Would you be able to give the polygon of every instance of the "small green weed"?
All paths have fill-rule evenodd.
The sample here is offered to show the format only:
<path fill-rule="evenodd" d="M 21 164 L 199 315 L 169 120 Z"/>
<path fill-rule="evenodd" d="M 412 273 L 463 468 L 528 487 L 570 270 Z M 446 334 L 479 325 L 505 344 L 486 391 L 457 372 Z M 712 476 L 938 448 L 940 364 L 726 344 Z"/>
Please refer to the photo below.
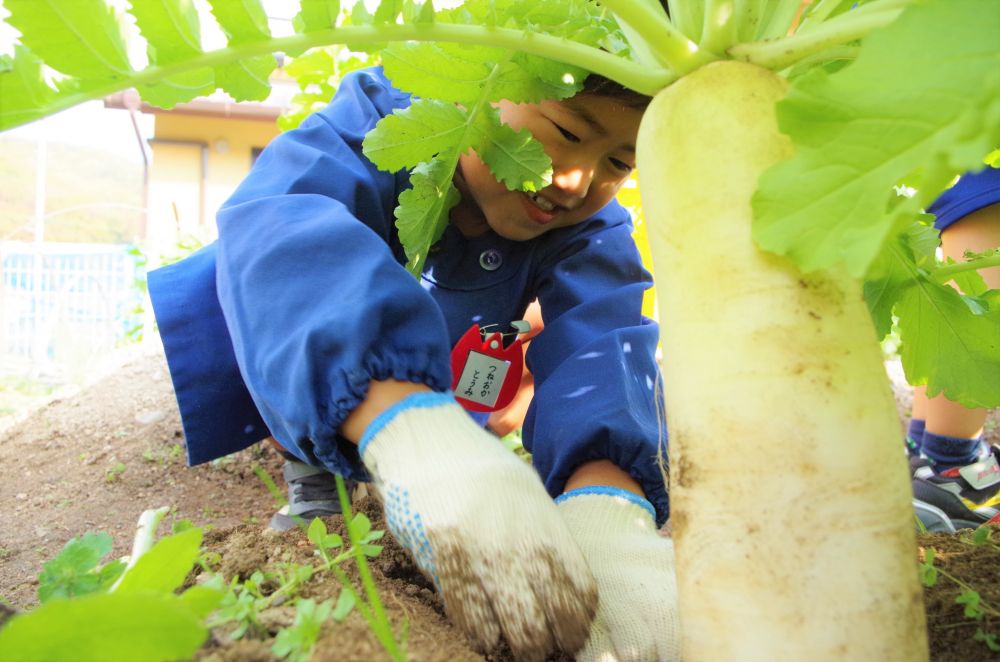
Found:
<path fill-rule="evenodd" d="M 212 628 L 234 622 L 235 626 L 229 635 L 232 640 L 240 639 L 248 633 L 254 636 L 266 636 L 267 632 L 260 622 L 260 615 L 264 610 L 293 599 L 304 585 L 310 580 L 315 570 L 312 565 L 287 564 L 279 564 L 275 572 L 256 571 L 242 583 L 236 578 L 233 579 L 218 611 L 209 624 Z"/>
<path fill-rule="evenodd" d="M 524 448 L 521 429 L 520 428 L 513 431 L 501 438 L 501 442 L 510 450 L 529 463 L 531 462 L 531 454 Z"/>
<path fill-rule="evenodd" d="M 252 470 L 257 477 L 262 481 L 279 508 L 284 506 L 287 502 L 283 493 L 278 487 L 268 472 L 260 465 L 255 462 L 252 466 Z"/>
<path fill-rule="evenodd" d="M 285 658 L 293 662 L 304 662 L 309 656 L 319 637 L 322 624 L 334 614 L 333 600 L 327 600 L 317 605 L 313 599 L 302 599 L 297 602 L 295 620 L 292 626 L 279 632 L 271 649 L 272 653 L 280 658 Z"/>
<path fill-rule="evenodd" d="M 341 476 L 335 475 L 338 494 L 350 547 L 346 547 L 342 536 L 329 532 L 322 518 L 316 518 L 307 527 L 304 521 L 298 522 L 316 548 L 316 554 L 323 559 L 319 571 L 329 571 L 336 577 L 342 588 L 336 604 L 328 614 L 340 622 L 356 607 L 391 659 L 406 660 L 405 647 L 408 625 L 404 623 L 402 635 L 397 641 L 380 599 L 366 559 L 381 554 L 382 546 L 374 543 L 384 537 L 384 531 L 373 530 L 370 519 L 363 513 L 353 514 L 345 483 Z M 264 468 L 255 463 L 252 470 L 261 479 L 280 507 L 286 503 L 284 495 Z M 363 590 L 362 596 L 340 566 L 353 556 L 357 566 Z M 303 627 L 308 630 L 319 614 L 328 612 L 320 604 L 307 608 Z M 288 635 L 280 650 L 294 642 L 303 655 L 301 647 L 310 639 L 304 635 Z M 288 648 L 290 656 L 294 649 Z M 301 599 L 296 606 L 303 604 Z"/>
<path fill-rule="evenodd" d="M 103 591 L 109 588 L 125 570 L 125 564 L 118 560 L 113 560 L 101 566 L 100 561 L 112 550 L 112 540 L 110 534 L 103 533 L 87 533 L 80 537 L 71 539 L 57 556 L 44 564 L 38 578 L 38 599 L 41 604 L 52 598 L 71 598 Z"/>
<path fill-rule="evenodd" d="M 164 466 L 170 463 L 176 463 L 183 449 L 180 444 L 175 443 L 166 448 L 156 448 L 148 447 L 142 454 L 143 460 L 150 463 L 157 463 Z"/>
<path fill-rule="evenodd" d="M 1000 652 L 1000 638 L 997 633 L 988 629 L 987 618 L 1000 618 L 1000 609 L 983 601 L 980 594 L 974 587 L 934 564 L 936 554 L 934 548 L 926 547 L 923 560 L 920 566 L 920 578 L 925 587 L 934 587 L 941 576 L 957 586 L 961 591 L 954 601 L 963 607 L 963 615 L 979 624 L 972 638 L 981 642 L 993 652 Z M 971 545 L 986 545 L 1000 549 L 993 539 L 993 530 L 985 525 L 971 531 L 964 531 L 959 534 L 959 540 Z"/>
<path fill-rule="evenodd" d="M 233 579 L 219 609 L 207 625 L 213 628 L 230 623 L 234 623 L 235 627 L 228 636 L 233 640 L 239 639 L 249 632 L 262 637 L 266 632 L 260 621 L 260 613 L 265 609 L 270 606 L 271 602 L 262 592 L 260 586 L 264 580 L 262 572 L 256 572 L 249 578 L 241 584 L 237 578 Z"/>
<path fill-rule="evenodd" d="M 126 466 L 123 462 L 118 462 L 110 468 L 105 475 L 105 479 L 108 484 L 113 483 L 126 471 Z"/>

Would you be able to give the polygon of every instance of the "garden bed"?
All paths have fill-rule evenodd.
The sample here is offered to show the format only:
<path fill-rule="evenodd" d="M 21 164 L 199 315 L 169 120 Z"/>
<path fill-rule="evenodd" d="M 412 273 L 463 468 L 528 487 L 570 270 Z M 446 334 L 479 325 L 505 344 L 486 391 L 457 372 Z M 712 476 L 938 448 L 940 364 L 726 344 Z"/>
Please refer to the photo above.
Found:
<path fill-rule="evenodd" d="M 172 519 L 187 519 L 207 529 L 203 548 L 221 555 L 218 568 L 228 578 L 247 579 L 255 570 L 267 571 L 282 563 L 315 563 L 314 547 L 300 530 L 279 534 L 265 530 L 275 506 L 272 498 L 253 471 L 255 463 L 278 477 L 281 461 L 269 450 L 255 447 L 216 462 L 192 468 L 184 466 L 182 431 L 162 355 L 146 352 L 77 395 L 51 403 L 0 434 L 0 462 L 5 469 L 0 489 L 3 517 L 0 527 L 0 598 L 18 610 L 36 605 L 37 575 L 43 563 L 57 554 L 66 541 L 87 531 L 106 531 L 115 538 L 114 556 L 128 554 L 135 522 L 142 510 L 167 504 L 175 509 Z M 979 626 L 996 633 L 1000 624 L 988 615 L 981 624 L 963 615 L 964 606 L 954 601 L 963 591 L 946 573 L 976 589 L 983 604 L 996 608 L 1000 600 L 1000 532 L 994 532 L 995 543 L 974 545 L 968 537 L 921 535 L 918 556 L 923 560 L 926 547 L 935 549 L 935 565 L 943 571 L 925 595 L 933 660 L 942 662 L 987 659 L 991 654 L 985 643 L 974 638 Z M 408 621 L 410 660 L 481 660 L 444 616 L 442 602 L 398 545 L 386 537 L 384 551 L 372 561 L 373 573 L 390 620 L 397 625 Z M 232 642 L 228 625 L 217 627 L 197 657 L 208 660 L 270 660 L 274 634 L 292 623 L 294 612 L 287 604 L 275 604 L 260 614 L 264 630 Z M 384 658 L 377 640 L 355 610 L 342 623 L 326 622 L 312 660 L 371 660 Z M 316 572 L 300 593 L 320 601 L 339 596 L 340 584 L 330 573 Z M 375 528 L 384 528 L 377 503 L 366 497 L 355 505 L 371 519 Z M 908 405 L 906 389 L 896 388 L 902 416 Z M 996 411 L 986 429 L 991 439 L 997 441 Z M 494 651 L 485 658 L 493 660 L 511 659 L 505 650 Z M 340 526 L 339 518 L 328 519 L 332 532 Z M 353 563 L 343 566 L 352 577 Z"/>

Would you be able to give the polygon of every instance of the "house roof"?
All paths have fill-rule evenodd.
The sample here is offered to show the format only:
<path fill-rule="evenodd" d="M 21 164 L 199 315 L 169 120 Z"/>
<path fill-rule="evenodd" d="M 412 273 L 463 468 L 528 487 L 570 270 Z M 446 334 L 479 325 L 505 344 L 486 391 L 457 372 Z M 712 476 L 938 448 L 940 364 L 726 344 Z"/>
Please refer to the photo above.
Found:
<path fill-rule="evenodd" d="M 104 107 L 109 108 L 135 110 L 149 114 L 167 114 L 240 119 L 273 122 L 289 107 L 293 95 L 299 91 L 295 81 L 271 78 L 271 94 L 262 102 L 236 102 L 225 92 L 217 91 L 210 95 L 196 98 L 189 102 L 178 104 L 172 108 L 166 109 L 150 105 L 142 100 L 136 89 L 130 89 L 104 98 Z"/>

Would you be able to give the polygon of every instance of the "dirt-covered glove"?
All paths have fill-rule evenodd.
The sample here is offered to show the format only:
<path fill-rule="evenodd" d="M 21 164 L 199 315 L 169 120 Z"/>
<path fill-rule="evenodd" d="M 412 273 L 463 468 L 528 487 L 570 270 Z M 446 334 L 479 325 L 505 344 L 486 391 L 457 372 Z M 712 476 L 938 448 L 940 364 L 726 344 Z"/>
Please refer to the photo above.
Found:
<path fill-rule="evenodd" d="M 586 645 L 576 658 L 580 661 L 623 662 L 680 660 L 680 626 L 678 613 L 673 541 L 658 534 L 651 503 L 625 490 L 608 487 L 586 487 L 570 491 L 557 498 L 557 507 L 584 554 L 597 581 L 600 596 L 598 614 Z"/>
<path fill-rule="evenodd" d="M 542 659 L 550 650 L 578 651 L 587 639 L 597 604 L 597 589 L 586 562 L 535 471 L 472 421 L 449 394 L 421 393 L 407 397 L 378 416 L 366 429 L 359 445 L 360 454 L 382 496 L 388 529 L 414 556 L 419 566 L 432 578 L 443 596 L 449 618 L 484 652 L 496 646 L 502 633 L 518 659 Z"/>

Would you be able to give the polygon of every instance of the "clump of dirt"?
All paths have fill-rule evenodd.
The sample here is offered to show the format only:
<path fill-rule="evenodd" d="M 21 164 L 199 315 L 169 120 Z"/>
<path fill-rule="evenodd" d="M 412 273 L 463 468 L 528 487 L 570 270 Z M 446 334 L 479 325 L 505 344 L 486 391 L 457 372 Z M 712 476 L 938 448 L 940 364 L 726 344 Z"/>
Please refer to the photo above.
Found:
<path fill-rule="evenodd" d="M 409 659 L 418 662 L 472 661 L 485 659 L 473 651 L 445 618 L 443 602 L 400 545 L 388 535 L 382 539 L 383 552 L 368 561 L 385 610 L 396 634 L 407 631 Z M 231 530 L 210 532 L 205 539 L 204 550 L 219 554 L 222 559 L 220 570 L 228 582 L 234 575 L 244 579 L 258 569 L 266 574 L 278 571 L 290 564 L 321 566 L 321 561 L 303 531 L 296 529 L 282 533 L 261 530 L 260 526 L 242 525 Z M 342 623 L 326 622 L 311 660 L 362 662 L 387 658 L 383 648 L 356 608 Z M 278 630 L 291 624 L 294 614 L 283 604 L 263 611 L 261 620 L 268 625 L 267 636 L 247 637 L 237 642 L 230 641 L 226 626 L 218 628 L 197 659 L 210 660 L 270 659 L 270 647 Z M 332 572 L 323 571 L 315 573 L 298 595 L 317 601 L 336 600 L 343 588 Z M 385 530 L 381 506 L 374 498 L 365 497 L 355 501 L 354 510 L 369 517 L 375 530 Z M 363 595 L 357 568 L 352 559 L 340 566 L 359 593 Z M 329 531 L 347 538 L 342 516 L 325 518 Z"/>
<path fill-rule="evenodd" d="M 274 477 L 280 475 L 281 458 L 261 445 L 205 465 L 186 467 L 180 423 L 162 353 L 147 351 L 78 395 L 52 402 L 0 435 L 0 464 L 5 468 L 0 490 L 3 518 L 0 528 L 0 623 L 8 611 L 1 603 L 23 610 L 35 606 L 36 577 L 44 562 L 56 555 L 66 541 L 89 531 L 107 531 L 115 538 L 114 556 L 128 554 L 135 522 L 143 510 L 170 504 L 175 519 L 185 518 L 206 529 L 205 549 L 220 554 L 219 572 L 244 580 L 256 571 L 272 572 L 289 563 L 320 565 L 312 544 L 300 529 L 278 534 L 265 527 L 276 505 L 252 469 L 258 464 Z M 965 617 L 962 606 L 953 601 L 962 590 L 943 574 L 925 593 L 932 657 L 937 662 L 985 659 L 992 653 L 984 642 L 975 640 L 976 629 L 997 633 L 1000 598 L 999 531 L 991 544 L 975 545 L 962 536 L 920 535 L 920 551 L 934 547 L 937 567 L 979 591 L 982 605 L 993 610 L 980 623 Z M 505 647 L 479 656 L 447 619 L 441 599 L 404 550 L 387 534 L 383 552 L 370 563 L 386 611 L 397 633 L 408 623 L 410 660 L 418 661 L 513 660 Z M 265 631 L 232 642 L 227 625 L 217 627 L 197 657 L 201 660 L 226 661 L 274 660 L 270 650 L 276 632 L 292 623 L 295 611 L 287 604 L 275 604 L 260 615 Z M 388 659 L 356 609 L 343 623 L 327 622 L 311 660 L 366 661 Z M 329 572 L 319 572 L 302 588 L 301 595 L 319 601 L 337 598 L 342 587 Z M 362 498 L 354 506 L 370 518 L 375 529 L 385 529 L 381 509 L 374 499 Z M 897 402 L 902 423 L 908 415 L 909 395 L 897 381 Z M 987 425 L 987 439 L 1000 443 L 996 410 Z M 329 530 L 344 534 L 342 517 L 327 518 Z M 358 581 L 352 560 L 343 567 L 352 581 Z"/>

